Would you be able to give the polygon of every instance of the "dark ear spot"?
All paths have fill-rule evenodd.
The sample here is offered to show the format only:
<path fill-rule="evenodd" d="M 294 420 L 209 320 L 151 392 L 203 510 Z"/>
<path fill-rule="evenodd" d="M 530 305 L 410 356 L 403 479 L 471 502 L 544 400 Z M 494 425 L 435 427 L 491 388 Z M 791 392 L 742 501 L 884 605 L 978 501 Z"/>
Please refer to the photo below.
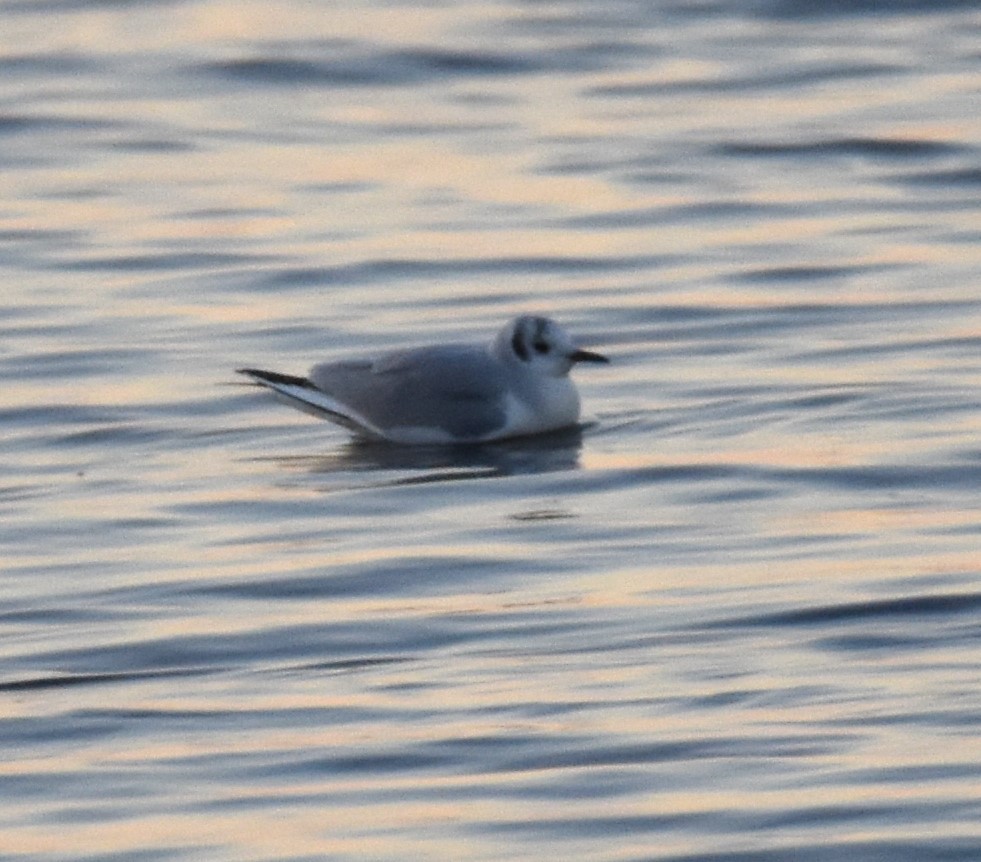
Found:
<path fill-rule="evenodd" d="M 520 330 L 516 328 L 511 341 L 512 348 L 516 356 L 523 361 L 528 361 L 529 357 L 528 351 L 522 339 Z"/>
<path fill-rule="evenodd" d="M 543 354 L 547 353 L 549 349 L 549 345 L 545 337 L 545 332 L 548 324 L 547 320 L 541 317 L 534 318 L 535 330 L 532 346 L 538 354 Z"/>

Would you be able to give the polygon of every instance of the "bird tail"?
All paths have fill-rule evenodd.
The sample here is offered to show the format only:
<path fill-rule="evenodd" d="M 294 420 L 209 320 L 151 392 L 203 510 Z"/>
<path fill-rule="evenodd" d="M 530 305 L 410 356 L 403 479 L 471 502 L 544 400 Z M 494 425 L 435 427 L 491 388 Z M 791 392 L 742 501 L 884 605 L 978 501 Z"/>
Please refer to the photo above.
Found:
<path fill-rule="evenodd" d="M 255 383 L 268 389 L 283 402 L 310 415 L 336 423 L 361 435 L 375 438 L 383 436 L 378 430 L 365 424 L 359 417 L 355 417 L 339 402 L 306 378 L 253 368 L 240 368 L 236 372 L 251 378 Z"/>

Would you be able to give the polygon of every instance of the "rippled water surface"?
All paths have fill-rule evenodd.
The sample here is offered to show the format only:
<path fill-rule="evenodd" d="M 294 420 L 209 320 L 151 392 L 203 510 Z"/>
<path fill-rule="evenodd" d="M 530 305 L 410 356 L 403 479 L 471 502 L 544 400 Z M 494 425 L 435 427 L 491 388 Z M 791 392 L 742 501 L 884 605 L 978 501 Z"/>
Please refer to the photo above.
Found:
<path fill-rule="evenodd" d="M 4 0 L 0 12 L 0 850 L 3 860 L 724 860 L 728 862 L 921 862 L 981 859 L 981 19 L 975 2 L 942 2 L 404 3 Z M 242 364 L 301 374 L 312 362 L 438 340 L 487 340 L 510 315 L 531 310 L 551 314 L 613 363 L 577 371 L 587 422 L 568 433 L 461 450 L 362 445 L 233 379 Z"/>

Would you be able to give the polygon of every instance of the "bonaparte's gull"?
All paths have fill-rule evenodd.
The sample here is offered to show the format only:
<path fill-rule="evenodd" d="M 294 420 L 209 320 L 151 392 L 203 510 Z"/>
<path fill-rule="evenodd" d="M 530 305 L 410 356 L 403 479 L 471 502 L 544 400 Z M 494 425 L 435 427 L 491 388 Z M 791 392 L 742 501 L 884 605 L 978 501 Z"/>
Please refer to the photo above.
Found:
<path fill-rule="evenodd" d="M 609 362 L 603 355 L 576 348 L 568 334 L 555 321 L 539 316 L 520 316 L 509 322 L 489 345 L 444 344 L 391 352 L 375 360 L 342 361 L 315 365 L 306 378 L 249 368 L 237 370 L 297 408 L 354 430 L 359 436 L 407 444 L 475 443 L 552 431 L 577 423 L 581 401 L 568 373 L 576 362 Z"/>

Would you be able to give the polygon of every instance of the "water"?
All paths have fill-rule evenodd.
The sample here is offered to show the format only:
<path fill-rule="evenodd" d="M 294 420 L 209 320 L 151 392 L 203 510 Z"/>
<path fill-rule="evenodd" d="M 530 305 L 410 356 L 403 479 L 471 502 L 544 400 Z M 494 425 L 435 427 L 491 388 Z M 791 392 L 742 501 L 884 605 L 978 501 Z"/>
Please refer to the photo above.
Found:
<path fill-rule="evenodd" d="M 979 252 L 979 14 L 975 3 L 428 3 L 7 1 L 0 5 L 0 429 L 0 857 L 6 860 L 753 860 L 975 860 L 981 858 L 981 256 Z M 488 339 L 509 315 L 547 312 L 614 363 L 577 371 L 588 423 L 570 434 L 459 451 L 366 446 L 236 383 L 232 369 L 246 364 L 299 373 L 316 361 L 442 339 Z"/>

